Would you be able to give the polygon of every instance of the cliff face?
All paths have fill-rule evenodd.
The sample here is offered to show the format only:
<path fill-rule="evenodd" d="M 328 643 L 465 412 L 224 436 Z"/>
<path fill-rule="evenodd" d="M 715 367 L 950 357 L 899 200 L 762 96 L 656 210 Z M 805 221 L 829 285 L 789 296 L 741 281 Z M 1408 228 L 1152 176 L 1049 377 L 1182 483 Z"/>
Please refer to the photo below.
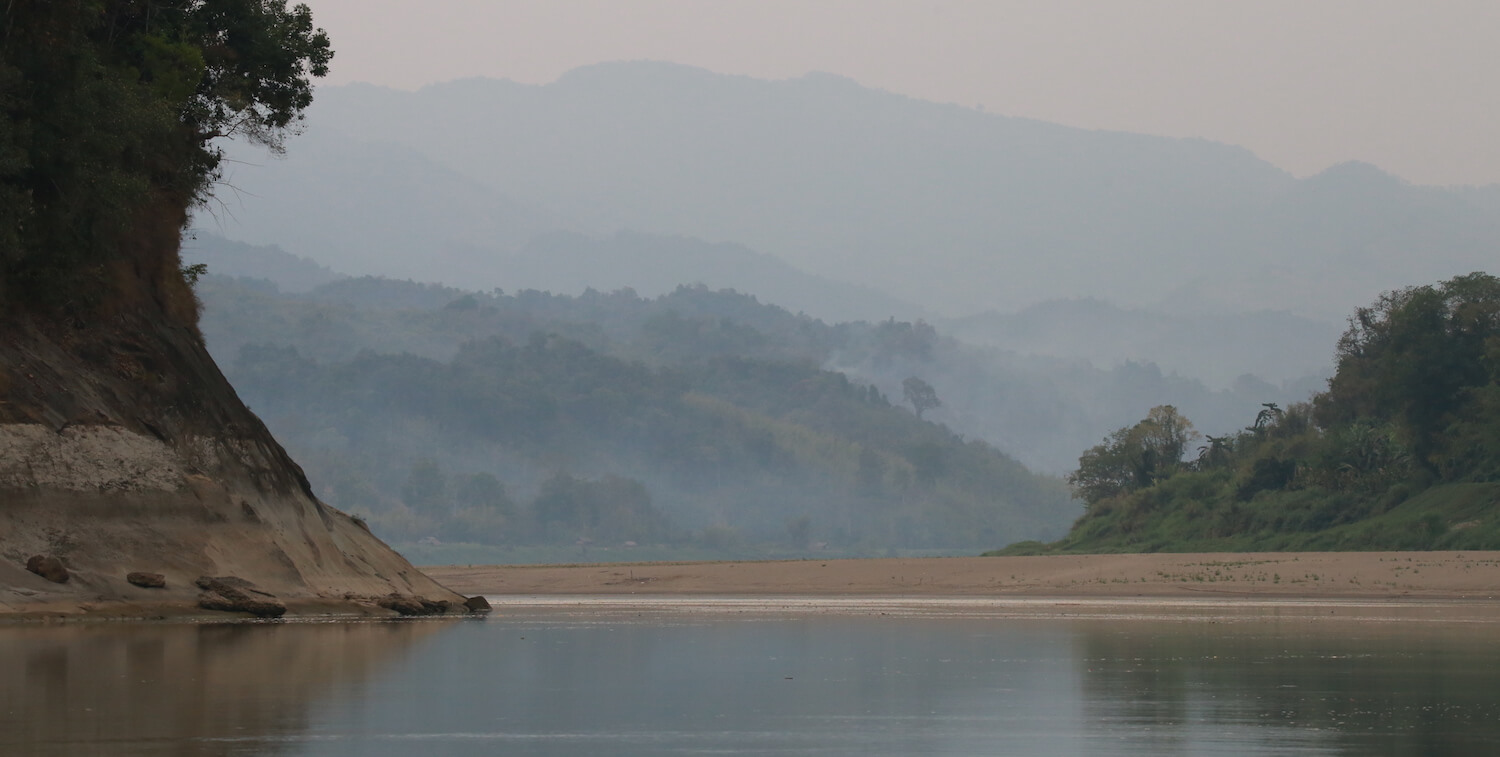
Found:
<path fill-rule="evenodd" d="M 206 353 L 195 327 L 196 303 L 177 254 L 189 207 L 209 200 L 222 163 L 221 136 L 279 148 L 312 100 L 311 79 L 326 75 L 332 54 L 327 34 L 313 26 L 309 8 L 281 3 L 151 3 L 105 0 L 86 3 L 26 2 L 6 4 L 0 46 L 0 408 L 0 615 L 40 611 L 69 613 L 246 610 L 265 616 L 307 608 L 416 613 L 451 609 L 460 598 L 429 580 L 352 520 L 316 501 L 302 473 L 237 397 Z"/>
<path fill-rule="evenodd" d="M 37 613 L 150 615 L 198 607 L 200 577 L 236 576 L 283 601 L 292 613 L 324 611 L 390 614 L 376 602 L 393 594 L 428 600 L 428 611 L 443 605 L 461 613 L 463 598 L 432 582 L 350 517 L 316 500 L 301 470 L 236 395 L 205 350 L 195 330 L 150 304 L 139 304 L 82 326 L 22 313 L 0 314 L 0 614 Z M 65 583 L 54 583 L 26 569 L 28 559 L 36 555 L 57 557 L 71 575 Z M 164 575 L 166 588 L 141 588 L 126 581 L 136 571 Z"/>

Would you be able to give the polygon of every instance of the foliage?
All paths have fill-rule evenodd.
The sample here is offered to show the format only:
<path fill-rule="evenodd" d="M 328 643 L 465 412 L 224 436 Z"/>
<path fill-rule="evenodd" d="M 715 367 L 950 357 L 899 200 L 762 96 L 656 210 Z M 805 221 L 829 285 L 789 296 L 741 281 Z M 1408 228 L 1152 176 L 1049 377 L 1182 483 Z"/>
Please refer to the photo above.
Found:
<path fill-rule="evenodd" d="M 1437 474 L 1444 467 L 1451 426 L 1477 404 L 1475 395 L 1500 377 L 1500 279 L 1475 272 L 1434 286 L 1411 287 L 1382 295 L 1374 305 L 1357 310 L 1337 348 L 1337 372 L 1328 389 L 1315 403 L 1319 425 L 1329 428 L 1363 419 L 1396 423 L 1419 466 Z"/>
<path fill-rule="evenodd" d="M 1251 425 L 1233 436 L 1209 437 L 1194 462 L 1167 470 L 1147 464 L 1152 459 L 1176 461 L 1168 444 L 1165 458 L 1145 454 L 1146 423 L 1121 429 L 1083 455 L 1069 481 L 1090 507 L 1066 538 L 1052 545 L 1017 548 L 1026 552 L 1073 551 L 1260 549 L 1494 548 L 1500 545 L 1500 526 L 1492 482 L 1500 478 L 1500 279 L 1478 272 L 1430 286 L 1412 287 L 1382 295 L 1371 307 L 1358 309 L 1337 348 L 1337 371 L 1326 392 L 1287 408 L 1267 402 Z"/>
<path fill-rule="evenodd" d="M 223 154 L 213 140 L 238 134 L 277 150 L 311 101 L 311 77 L 325 76 L 332 53 L 325 33 L 314 28 L 306 5 L 288 8 L 284 0 L 16 0 L 5 5 L 0 44 L 0 303 L 23 297 L 52 304 L 86 305 L 109 285 L 116 263 L 127 258 L 140 269 L 178 275 L 175 240 L 138 241 L 134 238 L 163 223 L 175 234 L 186 220 L 186 207 L 207 197 Z"/>
<path fill-rule="evenodd" d="M 1169 404 L 1151 408 L 1146 418 L 1132 426 L 1118 429 L 1080 457 L 1078 469 L 1067 477 L 1077 496 L 1091 507 L 1103 500 L 1150 486 L 1158 480 L 1170 477 L 1181 468 L 1184 455 L 1189 446 L 1198 436 L 1191 423 Z"/>

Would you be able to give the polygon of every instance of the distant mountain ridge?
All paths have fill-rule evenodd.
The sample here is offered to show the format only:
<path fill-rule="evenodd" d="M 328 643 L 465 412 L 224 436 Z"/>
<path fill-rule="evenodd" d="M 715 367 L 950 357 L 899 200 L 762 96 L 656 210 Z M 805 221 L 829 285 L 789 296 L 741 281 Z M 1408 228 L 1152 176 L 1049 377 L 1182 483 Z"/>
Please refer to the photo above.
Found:
<path fill-rule="evenodd" d="M 629 287 L 648 297 L 687 283 L 734 289 L 829 321 L 967 317 L 954 332 L 973 342 L 1112 364 L 1129 344 L 1154 350 L 1135 356 L 1220 385 L 1242 371 L 1245 361 L 1210 359 L 1192 340 L 1220 347 L 1246 339 L 1239 314 L 1286 313 L 1289 332 L 1285 353 L 1261 332 L 1248 337 L 1275 371 L 1251 371 L 1274 380 L 1296 379 L 1352 310 L 1384 290 L 1485 268 L 1500 245 L 1500 188 L 1417 187 L 1367 164 L 1347 163 L 1300 181 L 1242 149 L 1213 142 L 1083 130 L 906 98 L 827 74 L 768 82 L 661 63 L 615 63 L 581 68 L 545 86 L 472 78 L 405 93 L 364 84 L 321 89 L 301 148 L 285 161 L 238 167 L 228 181 L 242 193 L 211 226 L 231 238 L 281 246 L 336 270 L 485 290 L 612 291 Z M 1102 338 L 1122 323 L 1107 321 L 1100 333 L 1044 326 L 1054 343 L 1007 334 L 1033 305 L 1089 297 L 1153 317 L 1130 320 L 1158 331 Z M 1004 325 L 982 313 L 1011 313 Z"/>
<path fill-rule="evenodd" d="M 681 285 L 704 285 L 711 289 L 734 288 L 792 310 L 809 313 L 830 321 L 870 318 L 872 313 L 886 317 L 915 318 L 924 316 L 924 309 L 867 287 L 802 272 L 778 258 L 729 242 L 713 244 L 686 237 L 623 232 L 599 239 L 576 233 L 561 232 L 537 237 L 502 262 L 506 275 L 545 291 L 580 292 L 591 287 L 605 292 L 628 287 L 647 297 L 669 293 Z"/>
<path fill-rule="evenodd" d="M 778 82 L 722 75 L 674 64 L 635 62 L 582 67 L 545 86 L 472 78 L 405 92 L 364 85 L 323 88 L 310 114 L 309 147 L 281 164 L 237 171 L 233 180 L 279 202 L 278 209 L 256 209 L 254 197 L 242 200 L 243 225 L 226 224 L 225 234 L 252 242 L 288 244 L 297 254 L 357 256 L 370 263 L 358 270 L 321 257 L 319 261 L 355 272 L 466 284 L 495 276 L 495 254 L 518 251 L 538 235 L 560 230 L 606 238 L 621 230 L 743 244 L 818 277 L 861 285 L 948 315 L 1013 310 L 1048 299 L 1084 296 L 1187 313 L 1283 310 L 1334 322 L 1383 289 L 1481 268 L 1500 240 L 1492 192 L 1415 187 L 1372 166 L 1349 163 L 1300 181 L 1239 147 L 1198 140 L 1085 130 L 910 99 L 822 73 Z M 392 178 L 404 199 L 377 196 Z M 735 280 L 712 284 L 752 290 Z"/>
<path fill-rule="evenodd" d="M 354 87 L 325 89 L 312 128 L 334 128 L 365 140 L 410 145 L 439 162 L 602 232 L 621 228 L 738 242 L 782 257 L 810 272 L 880 288 L 931 307 L 978 309 L 1021 303 L 1062 262 L 1101 285 L 1115 283 L 1132 265 L 1118 259 L 1097 229 L 1156 208 L 1187 203 L 1210 212 L 1264 196 L 1293 179 L 1241 149 L 1204 142 L 1086 131 L 929 103 L 864 88 L 839 76 L 817 75 L 770 83 L 666 64 L 628 63 L 585 67 L 541 88 L 488 80 L 464 80 L 404 94 Z M 1075 204 L 1091 196 L 1087 213 L 1069 213 L 1054 202 L 1060 196 Z M 1242 178 L 1224 182 L 1225 165 Z"/>
<path fill-rule="evenodd" d="M 305 257 L 291 254 L 276 246 L 258 246 L 229 240 L 214 234 L 201 232 L 183 240 L 181 256 L 185 265 L 206 265 L 206 271 L 218 275 L 266 280 L 274 284 L 280 291 L 300 293 L 347 277 Z"/>
<path fill-rule="evenodd" d="M 451 282 L 473 289 L 534 290 L 560 293 L 630 290 L 647 298 L 667 294 L 684 285 L 743 290 L 787 308 L 832 321 L 898 317 L 911 320 L 925 316 L 924 309 L 871 289 L 803 273 L 777 258 L 731 243 L 710 244 L 696 239 L 623 232 L 599 239 L 576 232 L 559 231 L 539 235 L 512 252 L 451 243 L 446 256 L 413 256 L 390 278 Z M 348 276 L 341 270 L 371 270 L 370 263 L 329 253 L 330 249 L 357 247 L 347 240 L 336 245 L 314 245 L 325 258 L 343 262 L 338 271 L 272 244 L 255 245 L 233 241 L 209 230 L 200 230 L 184 243 L 184 261 L 205 264 L 213 274 L 268 280 L 283 291 L 301 293 Z M 489 270 L 470 270 L 477 261 L 489 263 Z"/>
<path fill-rule="evenodd" d="M 542 212 L 503 193 L 487 183 L 442 165 L 418 150 L 397 143 L 364 141 L 333 129 L 318 128 L 298 137 L 298 151 L 268 162 L 252 149 L 233 145 L 234 163 L 214 204 L 198 213 L 194 223 L 200 231 L 258 245 L 277 245 L 333 269 L 355 274 L 461 283 L 476 276 L 493 278 L 495 252 L 516 249 L 537 235 L 575 227 L 570 221 Z"/>

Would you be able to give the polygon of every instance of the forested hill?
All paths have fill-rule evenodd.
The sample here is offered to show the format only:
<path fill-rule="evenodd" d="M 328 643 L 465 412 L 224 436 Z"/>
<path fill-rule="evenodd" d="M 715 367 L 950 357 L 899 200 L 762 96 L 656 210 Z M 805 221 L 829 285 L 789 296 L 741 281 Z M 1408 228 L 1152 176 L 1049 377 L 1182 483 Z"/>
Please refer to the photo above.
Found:
<path fill-rule="evenodd" d="M 1336 372 L 1325 392 L 1286 408 L 1268 402 L 1237 434 L 1200 436 L 1176 407 L 1159 406 L 1137 424 L 1120 428 L 1083 454 L 1069 480 L 1088 509 L 1067 537 L 1053 544 L 1017 544 L 1003 553 L 1131 551 L 1233 551 L 1305 549 L 1500 549 L 1500 279 L 1476 272 L 1437 284 L 1392 291 L 1355 313 L 1336 351 Z"/>
<path fill-rule="evenodd" d="M 299 295 L 285 294 L 269 283 L 209 276 L 200 282 L 205 337 L 241 395 L 297 456 L 321 497 L 366 519 L 378 535 L 405 542 L 427 539 L 505 544 L 688 544 L 724 551 L 771 543 L 794 555 L 820 544 L 846 553 L 883 554 L 902 549 L 971 549 L 1006 540 L 1059 537 L 1079 511 L 1060 479 L 1035 474 L 985 442 L 964 438 L 875 387 L 820 367 L 836 348 L 886 354 L 923 349 L 925 335 L 911 324 L 827 325 L 734 293 L 686 287 L 662 298 L 644 299 L 627 292 L 566 297 L 531 291 L 508 295 L 366 278 L 335 281 Z"/>
<path fill-rule="evenodd" d="M 1027 354 L 1048 347 L 1034 339 L 1024 345 L 981 347 L 948 337 L 947 327 L 894 319 L 830 324 L 747 295 L 693 285 L 650 296 L 586 291 L 573 298 L 522 289 L 502 297 L 430 284 L 342 276 L 275 248 L 239 245 L 200 235 L 185 253 L 187 262 L 207 264 L 209 272 L 238 272 L 274 278 L 277 284 L 212 276 L 200 285 L 210 346 L 224 363 L 232 363 L 242 345 L 266 343 L 297 347 L 301 355 L 321 362 L 347 359 L 366 348 L 385 353 L 405 352 L 447 362 L 467 340 L 498 334 L 523 344 L 534 330 L 556 332 L 623 359 L 669 362 L 724 354 L 811 362 L 900 399 L 905 380 L 915 375 L 934 388 L 942 404 L 923 415 L 967 437 L 983 439 L 1034 470 L 1061 475 L 1075 466 L 1080 449 L 1158 404 L 1175 403 L 1207 433 L 1230 433 L 1265 402 L 1300 402 L 1326 383 L 1319 375 L 1272 383 L 1245 374 L 1217 390 L 1141 359 L 1094 363 L 1057 346 L 1060 354 Z M 1080 318 L 1075 307 L 1026 314 L 1034 332 L 1056 333 L 1067 325 L 1109 333 L 1110 324 L 1151 324 L 1123 310 Z M 1246 338 L 1233 342 L 1244 353 L 1258 355 L 1274 351 L 1272 340 Z M 1227 368 L 1230 349 L 1217 345 L 1198 350 Z M 1283 339 L 1283 351 L 1305 353 L 1316 339 Z M 1183 345 L 1202 344 L 1201 334 L 1183 334 Z M 1324 338 L 1323 354 L 1332 348 L 1335 335 Z M 1292 323 L 1304 334 L 1307 324 Z"/>

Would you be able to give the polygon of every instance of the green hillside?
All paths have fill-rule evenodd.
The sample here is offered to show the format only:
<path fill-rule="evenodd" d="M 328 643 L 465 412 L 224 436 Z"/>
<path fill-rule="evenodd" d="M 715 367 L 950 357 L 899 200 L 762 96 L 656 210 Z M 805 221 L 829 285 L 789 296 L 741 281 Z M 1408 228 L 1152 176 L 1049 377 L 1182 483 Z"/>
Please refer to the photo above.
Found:
<path fill-rule="evenodd" d="M 1500 279 L 1476 272 L 1437 284 L 1389 292 L 1354 314 L 1336 352 L 1336 373 L 1325 392 L 1285 409 L 1268 402 L 1245 430 L 1224 437 L 1202 436 L 1171 406 L 1156 407 L 1142 422 L 1118 430 L 1082 455 L 1069 481 L 1087 509 L 1066 538 L 1051 544 L 1015 543 L 1000 554 L 1064 552 L 1427 549 L 1500 549 L 1500 284 Z"/>
<path fill-rule="evenodd" d="M 833 348 L 900 352 L 913 324 L 826 325 L 738 294 L 686 287 L 662 298 L 644 299 L 627 292 L 566 297 L 537 292 L 475 293 L 380 279 L 349 279 L 293 296 L 253 281 L 206 277 L 202 283 L 205 335 L 236 388 L 300 461 L 323 498 L 366 519 L 377 535 L 399 542 L 434 541 L 510 545 L 676 545 L 727 553 L 761 544 L 794 555 L 818 548 L 866 555 L 905 550 L 975 549 L 998 541 L 1061 535 L 1078 510 L 1061 479 L 1037 475 L 982 441 L 969 440 L 900 406 L 875 387 L 819 366 Z"/>

